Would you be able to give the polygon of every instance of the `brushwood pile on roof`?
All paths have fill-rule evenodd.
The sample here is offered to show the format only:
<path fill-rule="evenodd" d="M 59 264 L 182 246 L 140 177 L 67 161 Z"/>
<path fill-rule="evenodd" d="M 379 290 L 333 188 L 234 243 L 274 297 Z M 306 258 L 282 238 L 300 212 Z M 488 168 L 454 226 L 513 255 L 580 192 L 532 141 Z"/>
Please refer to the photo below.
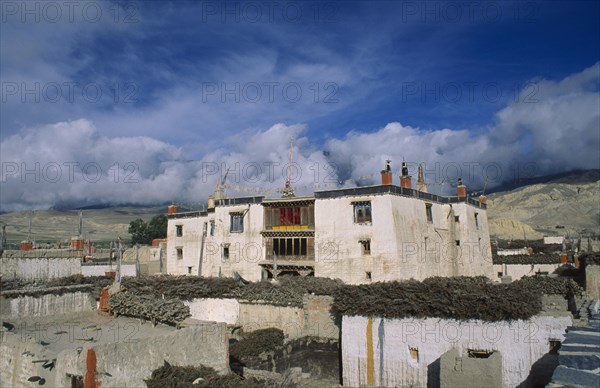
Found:
<path fill-rule="evenodd" d="M 525 264 L 523 265 L 532 264 L 560 264 L 560 256 L 557 254 L 538 254 L 528 255 L 524 254 L 518 255 L 510 255 L 506 256 L 494 254 L 492 255 L 493 264 Z"/>
<path fill-rule="evenodd" d="M 129 291 L 124 295 L 147 296 L 156 299 L 192 300 L 198 298 L 228 298 L 246 302 L 285 306 L 302 307 L 304 295 L 309 294 L 334 296 L 332 311 L 335 316 L 348 315 L 373 316 L 392 318 L 417 317 L 433 317 L 463 320 L 478 319 L 489 321 L 528 319 L 542 310 L 541 294 L 556 294 L 565 296 L 569 293 L 582 294 L 582 288 L 570 278 L 548 277 L 525 277 L 509 284 L 493 283 L 485 277 L 432 277 L 421 282 L 413 280 L 376 283 L 364 285 L 348 285 L 338 280 L 313 277 L 282 277 L 277 283 L 267 282 L 250 282 L 246 284 L 231 278 L 205 278 L 193 276 L 161 276 L 157 277 L 123 277 L 122 286 Z M 79 282 L 81 278 L 63 278 L 60 283 Z M 96 287 L 100 279 L 94 278 L 88 278 Z"/>

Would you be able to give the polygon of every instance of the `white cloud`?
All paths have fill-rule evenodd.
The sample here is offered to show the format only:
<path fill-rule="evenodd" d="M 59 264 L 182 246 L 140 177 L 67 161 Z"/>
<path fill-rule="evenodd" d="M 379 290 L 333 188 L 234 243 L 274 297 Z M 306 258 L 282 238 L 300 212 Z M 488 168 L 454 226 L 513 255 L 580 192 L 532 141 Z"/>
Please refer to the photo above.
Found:
<path fill-rule="evenodd" d="M 386 159 L 392 159 L 396 184 L 402 159 L 411 162 L 411 172 L 416 180 L 416 163 L 424 162 L 430 191 L 441 193 L 452 192 L 457 177 L 461 176 L 472 189 L 481 188 L 486 174 L 490 177 L 488 188 L 508 179 L 600 167 L 599 63 L 560 81 L 538 80 L 534 96 L 529 90 L 497 113 L 496 123 L 485 132 L 476 134 L 466 129 L 421 129 L 393 122 L 373 132 L 352 131 L 343 138 L 331 138 L 322 146 L 311 143 L 304 125 L 276 124 L 265 130 L 238 130 L 237 135 L 224 142 L 214 141 L 223 138 L 218 130 L 209 135 L 211 145 L 199 160 L 187 161 L 188 153 L 183 149 L 147 136 L 102 136 L 92 122 L 84 119 L 25 129 L 1 141 L 2 176 L 1 211 L 31 208 L 45 208 L 60 204 L 82 205 L 127 203 L 146 204 L 174 201 L 195 204 L 203 203 L 212 191 L 217 179 L 229 169 L 228 184 L 236 187 L 227 189 L 230 195 L 258 195 L 279 196 L 275 189 L 282 187 L 286 176 L 290 139 L 295 137 L 293 179 L 299 195 L 311 193 L 315 185 L 337 185 L 339 179 L 346 185 L 377 183 Z M 99 167 L 103 175 L 96 176 Z M 525 94 L 536 99 L 525 99 Z"/>

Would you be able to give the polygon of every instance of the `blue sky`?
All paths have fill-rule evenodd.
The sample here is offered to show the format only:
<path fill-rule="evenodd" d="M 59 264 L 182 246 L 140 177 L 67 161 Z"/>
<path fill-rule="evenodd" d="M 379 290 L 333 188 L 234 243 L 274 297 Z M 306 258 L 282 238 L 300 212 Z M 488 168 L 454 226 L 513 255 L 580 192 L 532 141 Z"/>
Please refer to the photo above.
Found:
<path fill-rule="evenodd" d="M 76 2 L 71 10 L 64 3 L 2 2 L 0 76 L 2 83 L 1 127 L 3 182 L 9 184 L 0 203 L 4 210 L 39 206 L 48 207 L 61 202 L 90 203 L 102 200 L 144 203 L 176 199 L 192 202 L 209 192 L 205 173 L 200 180 L 195 165 L 181 161 L 194 160 L 209 163 L 264 163 L 264 159 L 286 161 L 289 138 L 295 136 L 298 161 L 335 166 L 337 180 L 342 186 L 370 181 L 358 178 L 376 173 L 386 158 L 428 163 L 500 163 L 508 171 L 507 159 L 521 165 L 534 162 L 538 174 L 553 172 L 552 151 L 569 134 L 577 134 L 581 145 L 578 157 L 564 159 L 560 169 L 598 168 L 598 105 L 600 45 L 600 3 L 594 1 L 438 2 L 403 1 L 143 2 L 90 2 Z M 136 163 L 136 175 L 147 190 L 163 184 L 174 168 L 183 170 L 170 184 L 175 190 L 154 197 L 132 194 L 131 186 L 115 189 L 115 196 L 96 197 L 97 187 L 87 182 L 69 182 L 65 190 L 42 176 L 37 183 L 11 168 L 75 161 L 100 164 L 105 174 L 112 164 Z M 62 135 L 80 139 L 88 150 L 58 139 Z M 252 139 L 262 139 L 264 150 L 259 154 L 247 143 Z M 23 194 L 44 184 L 44 198 Z M 97 151 L 108 146 L 114 154 L 111 160 Z M 50 149 L 39 141 L 46 136 L 57 143 Z M 475 188 L 482 180 L 481 174 L 471 179 Z M 460 147 L 471 150 L 469 154 L 457 151 Z M 17 145 L 28 148 L 17 152 Z"/>

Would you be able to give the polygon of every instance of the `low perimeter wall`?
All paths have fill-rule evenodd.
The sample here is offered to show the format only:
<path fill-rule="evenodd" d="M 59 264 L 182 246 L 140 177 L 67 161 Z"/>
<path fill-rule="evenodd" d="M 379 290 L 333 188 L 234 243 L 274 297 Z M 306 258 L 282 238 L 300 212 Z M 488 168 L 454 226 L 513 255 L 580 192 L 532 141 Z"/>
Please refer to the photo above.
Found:
<path fill-rule="evenodd" d="M 190 307 L 192 318 L 205 321 L 224 322 L 228 324 L 241 326 L 244 331 L 251 331 L 271 327 L 280 328 L 288 338 L 295 338 L 310 336 L 339 340 L 339 330 L 329 312 L 332 301 L 332 297 L 324 296 L 305 295 L 303 299 L 303 307 L 287 307 L 253 303 L 247 303 L 232 299 L 224 299 L 208 298 L 198 299 L 184 303 Z"/>
<path fill-rule="evenodd" d="M 0 273 L 4 279 L 17 279 L 30 281 L 35 280 L 43 280 L 70 276 L 75 275 L 80 273 L 81 259 L 76 257 L 66 258 L 31 258 L 9 257 L 0 257 Z"/>
<path fill-rule="evenodd" d="M 534 363 L 549 352 L 549 339 L 563 341 L 566 327 L 572 324 L 572 318 L 568 316 L 536 316 L 526 321 L 521 320 L 510 322 L 484 322 L 479 320 L 463 321 L 430 318 L 424 319 L 388 319 L 344 316 L 342 322 L 342 340 L 341 344 L 343 377 L 343 385 L 348 386 L 374 385 L 379 386 L 402 386 L 427 387 L 429 378 L 431 386 L 439 386 L 439 371 L 435 371 L 435 364 L 439 365 L 440 357 L 454 347 L 460 355 L 466 356 L 468 349 L 500 352 L 502 359 L 502 387 L 517 387 L 526 380 Z"/>
<path fill-rule="evenodd" d="M 180 366 L 203 365 L 211 367 L 221 373 L 229 371 L 228 358 L 228 337 L 226 325 L 222 323 L 199 323 L 193 326 L 160 335 L 99 345 L 84 345 L 80 347 L 61 351 L 56 356 L 50 353 L 32 338 L 27 338 L 7 332 L 3 332 L 0 344 L 0 387 L 19 387 L 38 386 L 38 383 L 27 381 L 32 376 L 38 376 L 45 379 L 44 387 L 71 387 L 73 377 L 84 381 L 85 387 L 94 388 L 104 388 L 145 387 L 144 379 L 148 379 L 151 375 L 152 371 L 163 365 L 164 361 Z M 34 363 L 33 360 L 56 358 L 55 367 L 51 369 L 43 368 L 41 363 Z"/>
<path fill-rule="evenodd" d="M 45 289 L 5 291 L 0 294 L 0 314 L 3 319 L 34 317 L 54 315 L 64 315 L 83 312 L 89 312 L 95 310 L 96 306 L 96 302 L 90 291 L 90 285 L 74 285 L 76 286 L 47 288 Z M 61 295 L 53 294 L 52 291 L 57 289 L 68 290 Z M 33 295 L 27 295 L 33 292 L 36 293 Z"/>
<path fill-rule="evenodd" d="M 177 366 L 204 365 L 213 368 L 222 374 L 229 371 L 228 351 L 229 341 L 226 325 L 222 323 L 199 323 L 196 325 L 175 331 L 165 335 L 139 339 L 135 342 L 121 342 L 84 348 L 80 353 L 77 349 L 60 352 L 57 359 L 57 370 L 55 386 L 69 386 L 70 382 L 66 374 L 84 376 L 84 381 L 91 376 L 96 378 L 96 385 L 89 386 L 106 388 L 141 387 L 146 386 L 143 380 L 151 376 L 152 371 L 163 365 L 165 361 Z"/>
<path fill-rule="evenodd" d="M 87 265 L 83 264 L 85 265 L 81 265 L 81 274 L 84 276 L 105 276 L 105 273 L 112 271 L 117 272 L 117 265 L 113 264 L 112 266 L 108 265 Z M 136 276 L 136 264 L 121 264 L 121 271 L 122 277 L 129 276 Z"/>
<path fill-rule="evenodd" d="M 586 281 L 586 292 L 589 299 L 600 299 L 600 265 L 587 265 L 585 269 Z"/>

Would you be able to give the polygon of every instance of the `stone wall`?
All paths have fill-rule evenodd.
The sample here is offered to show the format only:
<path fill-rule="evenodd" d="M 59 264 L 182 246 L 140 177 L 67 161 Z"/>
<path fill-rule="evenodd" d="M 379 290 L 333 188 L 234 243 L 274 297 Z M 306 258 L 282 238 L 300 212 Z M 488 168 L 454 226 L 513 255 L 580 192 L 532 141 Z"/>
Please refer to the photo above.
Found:
<path fill-rule="evenodd" d="M 113 387 L 138 387 L 145 386 L 144 379 L 149 378 L 153 370 L 163 365 L 165 361 L 177 366 L 202 365 L 211 367 L 221 373 L 225 373 L 229 370 L 228 355 L 228 337 L 226 325 L 222 323 L 208 323 L 204 322 L 184 329 L 174 331 L 165 335 L 143 338 L 130 342 L 121 342 L 85 347 L 80 351 L 76 349 L 68 350 L 59 353 L 57 360 L 57 371 L 54 386 L 70 386 L 67 374 L 83 376 L 92 369 L 97 379 L 98 385 L 104 388 Z"/>
<path fill-rule="evenodd" d="M 27 295 L 22 291 L 5 291 L 0 298 L 0 312 L 3 318 L 16 318 L 35 317 L 53 315 L 63 315 L 76 313 L 93 311 L 96 307 L 96 302 L 87 285 L 77 285 L 79 286 L 60 287 L 71 290 L 60 295 L 52 293 L 53 288 L 42 289 L 36 290 L 39 294 L 35 296 Z M 8 297 L 8 294 L 19 295 L 15 297 Z"/>
<path fill-rule="evenodd" d="M 328 296 L 308 295 L 304 295 L 303 299 L 304 321 L 304 335 L 309 336 L 332 339 L 339 340 L 339 328 L 335 323 L 330 313 L 331 306 L 333 302 L 333 297 Z"/>
<path fill-rule="evenodd" d="M 245 332 L 272 327 L 281 329 L 288 338 L 297 338 L 305 336 L 311 336 L 338 340 L 339 336 L 339 330 L 329 312 L 333 298 L 326 296 L 304 295 L 303 308 L 278 306 L 266 304 L 240 302 L 234 299 L 222 299 L 210 298 L 196 299 L 190 302 L 183 302 L 189 306 L 193 318 L 198 320 L 224 322 L 230 325 L 240 325 Z"/>
<path fill-rule="evenodd" d="M 32 280 L 44 280 L 70 276 L 80 273 L 80 258 L 75 257 L 53 258 L 0 257 L 0 273 L 4 279 L 18 279 L 31 281 Z"/>
<path fill-rule="evenodd" d="M 276 306 L 264 304 L 246 303 L 240 303 L 240 312 L 238 324 L 241 325 L 244 331 L 252 331 L 272 327 L 281 329 L 288 338 L 298 338 L 304 336 L 304 313 L 302 308 Z"/>
<path fill-rule="evenodd" d="M 229 372 L 228 353 L 228 337 L 226 325 L 222 323 L 199 323 L 180 330 L 173 330 L 164 334 L 100 344 L 88 344 L 63 350 L 56 354 L 41 344 L 34 338 L 3 331 L 0 343 L 0 387 L 17 387 L 38 386 L 39 383 L 26 381 L 34 375 L 45 379 L 44 386 L 55 387 L 71 387 L 71 376 L 78 376 L 86 381 L 87 387 L 141 387 L 146 385 L 143 380 L 150 377 L 153 370 L 163 365 L 165 361 L 177 366 L 202 365 L 211 367 L 221 373 Z M 43 368 L 43 363 L 33 362 L 41 359 L 56 359 L 54 368 Z"/>
<path fill-rule="evenodd" d="M 348 386 L 372 385 L 379 386 L 428 386 L 428 380 L 434 387 L 439 381 L 439 367 L 437 374 L 435 367 L 442 355 L 452 348 L 456 348 L 460 355 L 466 355 L 469 349 L 500 352 L 502 356 L 502 387 L 515 387 L 526 380 L 534 363 L 549 352 L 549 339 L 563 341 L 566 327 L 572 324 L 572 317 L 536 316 L 526 321 L 521 320 L 509 322 L 460 321 L 430 318 L 424 319 L 389 319 L 343 316 L 341 338 L 343 383 Z"/>
<path fill-rule="evenodd" d="M 38 358 L 53 358 L 51 357 L 46 357 L 47 352 L 44 346 L 32 338 L 25 338 L 0 329 L 0 387 L 13 387 L 34 386 L 38 383 L 31 383 L 26 380 L 32 376 L 38 376 L 51 383 L 54 375 L 53 372 L 42 367 L 43 363 L 33 363 L 34 355 Z M 51 386 L 54 384 L 46 384 L 46 386 Z"/>
<path fill-rule="evenodd" d="M 497 388 L 502 387 L 502 357 L 499 352 L 495 352 L 486 358 L 473 358 L 460 354 L 454 347 L 441 356 L 439 363 L 440 365 L 440 388 L 477 388 L 481 387 L 492 388 Z"/>
<path fill-rule="evenodd" d="M 587 265 L 585 269 L 586 279 L 586 292 L 589 299 L 600 299 L 600 265 Z"/>

